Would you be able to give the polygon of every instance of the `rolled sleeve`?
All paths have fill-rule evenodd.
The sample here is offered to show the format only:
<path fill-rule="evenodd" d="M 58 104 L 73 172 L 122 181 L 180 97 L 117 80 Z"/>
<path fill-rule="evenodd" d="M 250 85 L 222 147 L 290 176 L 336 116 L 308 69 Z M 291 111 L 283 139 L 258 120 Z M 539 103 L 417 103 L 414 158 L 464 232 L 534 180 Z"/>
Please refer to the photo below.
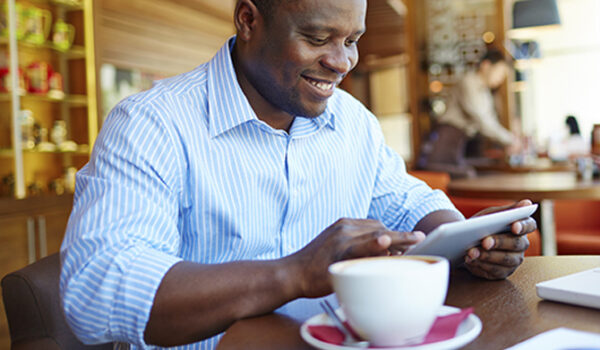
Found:
<path fill-rule="evenodd" d="M 164 124 L 146 104 L 125 101 L 111 113 L 96 144 L 90 161 L 77 175 L 76 190 L 74 204 L 61 250 L 62 268 L 60 286 L 64 312 L 68 323 L 74 332 L 84 343 L 91 344 L 118 341 L 145 346 L 144 333 L 157 289 L 168 270 L 181 259 L 179 255 L 181 239 L 178 227 L 178 217 L 180 210 L 181 166 L 177 161 L 183 158 L 173 155 L 178 149 Z"/>
<path fill-rule="evenodd" d="M 127 259 L 130 264 L 122 279 L 117 291 L 113 310 L 110 321 L 110 330 L 114 338 L 125 340 L 136 339 L 136 343 L 146 345 L 144 341 L 144 333 L 153 303 L 154 297 L 164 276 L 172 266 L 182 259 L 155 250 L 147 249 L 139 252 L 139 255 Z M 137 252 L 135 248 L 131 251 L 126 252 L 122 255 L 133 255 Z"/>

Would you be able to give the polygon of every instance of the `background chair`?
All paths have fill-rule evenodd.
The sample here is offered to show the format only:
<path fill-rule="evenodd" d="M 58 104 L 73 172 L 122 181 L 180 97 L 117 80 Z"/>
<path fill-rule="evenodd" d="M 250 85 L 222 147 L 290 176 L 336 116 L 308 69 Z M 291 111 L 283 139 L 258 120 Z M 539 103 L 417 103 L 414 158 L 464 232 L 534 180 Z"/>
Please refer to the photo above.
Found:
<path fill-rule="evenodd" d="M 557 249 L 558 255 L 567 255 L 590 254 L 596 255 L 600 254 L 600 201 L 588 200 L 554 200 L 554 210 L 556 229 Z"/>
<path fill-rule="evenodd" d="M 513 203 L 512 201 L 491 199 L 468 198 L 449 196 L 450 199 L 459 211 L 467 218 L 486 208 L 494 206 L 501 206 Z M 450 177 L 448 173 L 431 171 L 411 170 L 408 173 L 415 177 L 420 179 L 433 188 L 442 190 L 448 195 L 447 188 L 450 181 Z M 537 256 L 541 255 L 541 244 L 539 231 L 537 230 L 527 235 L 531 246 L 525 251 L 525 256 Z"/>
<path fill-rule="evenodd" d="M 113 344 L 104 344 L 91 346 L 85 345 L 78 340 L 67 325 L 60 302 L 59 290 L 60 260 L 58 253 L 42 259 L 24 268 L 5 276 L 2 280 L 2 292 L 10 333 L 12 350 L 32 349 L 65 350 L 106 350 L 113 349 Z"/>

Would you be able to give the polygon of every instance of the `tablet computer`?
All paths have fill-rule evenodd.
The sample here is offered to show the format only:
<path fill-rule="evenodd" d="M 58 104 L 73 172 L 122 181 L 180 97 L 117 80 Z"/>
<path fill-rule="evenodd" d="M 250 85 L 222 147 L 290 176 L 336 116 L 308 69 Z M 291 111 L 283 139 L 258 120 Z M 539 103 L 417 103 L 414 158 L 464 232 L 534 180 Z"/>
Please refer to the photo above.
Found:
<path fill-rule="evenodd" d="M 433 231 L 427 235 L 425 240 L 409 248 L 403 255 L 433 255 L 446 257 L 453 264 L 457 264 L 462 262 L 466 251 L 472 247 L 479 245 L 481 240 L 487 236 L 502 232 L 510 231 L 510 226 L 513 222 L 524 219 L 532 215 L 537 208 L 537 204 L 510 209 L 460 221 L 442 224 Z"/>

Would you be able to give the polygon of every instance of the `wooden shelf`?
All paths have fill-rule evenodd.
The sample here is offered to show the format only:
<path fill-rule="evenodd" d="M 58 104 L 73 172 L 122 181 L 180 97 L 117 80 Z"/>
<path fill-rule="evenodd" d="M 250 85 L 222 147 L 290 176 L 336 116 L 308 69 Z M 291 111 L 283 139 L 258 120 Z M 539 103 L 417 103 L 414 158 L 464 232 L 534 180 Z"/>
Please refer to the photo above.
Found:
<path fill-rule="evenodd" d="M 68 194 L 58 195 L 49 194 L 29 197 L 24 199 L 17 199 L 10 197 L 0 197 L 0 218 L 3 218 L 19 216 L 33 216 L 42 214 L 48 212 L 53 212 L 57 210 L 65 210 L 70 211 L 73 204 L 73 194 L 66 193 Z"/>
<path fill-rule="evenodd" d="M 56 6 L 68 11 L 72 11 L 83 10 L 84 6 L 83 1 L 61 0 L 29 0 L 34 3 L 41 4 L 46 4 Z"/>
<path fill-rule="evenodd" d="M 46 50 L 50 50 L 59 55 L 64 55 L 68 59 L 80 59 L 85 58 L 86 54 L 85 51 L 85 47 L 81 45 L 74 45 L 69 49 L 65 51 L 59 49 L 51 42 L 46 42 L 42 44 L 38 44 L 32 43 L 26 41 L 20 40 L 18 43 L 20 49 Z M 0 39 L 0 45 L 8 45 L 8 40 L 5 36 Z"/>
<path fill-rule="evenodd" d="M 83 149 L 74 151 L 41 151 L 34 149 L 23 150 L 23 154 L 65 154 L 86 156 L 89 155 L 89 151 L 87 149 Z M 10 148 L 0 148 L 0 158 L 9 158 L 14 157 L 14 150 Z M 88 146 L 86 145 L 79 145 L 82 146 Z"/>
<path fill-rule="evenodd" d="M 67 103 L 74 107 L 81 106 L 87 106 L 88 101 L 88 97 L 85 95 L 67 95 L 63 98 L 55 98 L 47 95 L 37 94 L 26 94 L 20 96 L 22 100 L 27 101 L 52 102 L 62 102 Z M 7 93 L 0 93 L 0 102 L 11 102 L 11 95 Z"/>

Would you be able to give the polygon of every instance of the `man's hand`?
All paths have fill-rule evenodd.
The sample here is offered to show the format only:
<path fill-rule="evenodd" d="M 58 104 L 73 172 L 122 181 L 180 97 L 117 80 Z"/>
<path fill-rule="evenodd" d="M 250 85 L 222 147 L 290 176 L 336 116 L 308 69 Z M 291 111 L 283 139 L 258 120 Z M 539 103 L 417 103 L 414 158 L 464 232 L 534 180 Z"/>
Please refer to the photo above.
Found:
<path fill-rule="evenodd" d="M 489 279 L 503 279 L 513 273 L 522 262 L 524 258 L 524 252 L 530 246 L 526 234 L 533 232 L 537 227 L 535 220 L 529 216 L 529 218 L 515 222 L 511 226 L 511 232 L 497 234 L 489 236 L 483 239 L 480 247 L 475 247 L 470 249 L 465 257 L 465 266 L 471 273 L 477 276 Z M 518 207 L 527 206 L 533 203 L 529 200 L 522 200 L 514 204 L 506 206 L 488 208 L 476 214 L 475 216 L 485 215 L 490 213 Z"/>
<path fill-rule="evenodd" d="M 524 147 L 523 140 L 523 138 L 518 135 L 514 134 L 513 135 L 513 141 L 509 145 L 505 146 L 505 154 L 509 156 L 518 154 L 522 152 Z"/>
<path fill-rule="evenodd" d="M 374 256 L 385 256 L 403 252 L 411 246 L 420 242 L 425 238 L 425 234 L 421 232 L 397 232 L 388 230 L 381 222 L 375 220 L 359 219 L 340 219 L 324 231 L 305 247 L 296 253 L 286 258 L 287 262 L 293 266 L 292 271 L 297 271 L 297 276 L 301 291 L 299 297 L 316 297 L 326 295 L 332 292 L 327 267 L 335 262 L 347 259 Z"/>

